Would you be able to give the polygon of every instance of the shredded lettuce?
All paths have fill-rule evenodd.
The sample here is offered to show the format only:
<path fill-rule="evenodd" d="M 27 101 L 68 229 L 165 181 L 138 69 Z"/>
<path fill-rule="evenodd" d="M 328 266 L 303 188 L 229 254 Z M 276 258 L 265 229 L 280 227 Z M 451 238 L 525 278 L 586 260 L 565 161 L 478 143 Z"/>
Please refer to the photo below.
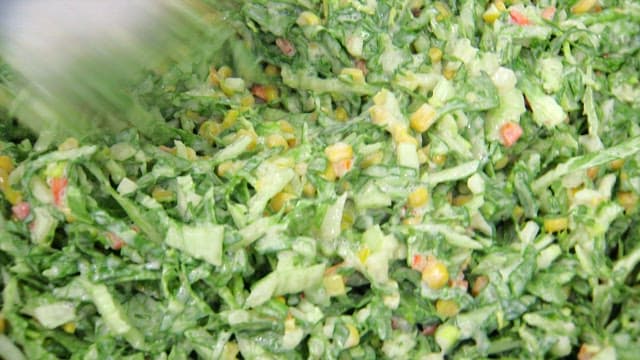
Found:
<path fill-rule="evenodd" d="M 172 222 L 170 225 L 166 235 L 165 242 L 168 246 L 176 248 L 196 258 L 201 259 L 213 265 L 222 265 L 224 228 L 222 225 L 206 224 L 189 225 Z"/>

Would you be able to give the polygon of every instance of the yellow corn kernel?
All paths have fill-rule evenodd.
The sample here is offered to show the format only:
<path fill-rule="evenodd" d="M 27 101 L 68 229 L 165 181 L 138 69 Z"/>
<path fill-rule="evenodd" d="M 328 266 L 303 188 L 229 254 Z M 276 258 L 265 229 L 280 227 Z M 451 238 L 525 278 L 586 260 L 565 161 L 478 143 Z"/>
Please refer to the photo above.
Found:
<path fill-rule="evenodd" d="M 74 322 L 66 322 L 62 327 L 63 331 L 67 332 L 65 333 L 73 334 L 75 331 L 77 327 L 76 323 Z"/>
<path fill-rule="evenodd" d="M 282 135 L 278 134 L 272 134 L 268 136 L 267 136 L 265 140 L 265 143 L 267 147 L 272 148 L 278 147 L 282 147 L 286 150 L 288 148 L 288 144 L 286 140 Z"/>
<path fill-rule="evenodd" d="M 11 189 L 13 188 L 9 188 L 4 191 L 5 199 L 6 197 L 7 201 L 12 205 L 15 205 L 21 202 L 22 202 L 22 194 L 18 191 Z"/>
<path fill-rule="evenodd" d="M 173 192 L 163 188 L 159 186 L 156 186 L 152 191 L 152 198 L 159 202 L 169 202 L 174 200 L 175 199 L 175 195 Z"/>
<path fill-rule="evenodd" d="M 386 91 L 382 90 L 384 91 L 379 91 L 373 98 L 374 105 L 382 106 L 387 103 L 388 99 L 388 97 L 393 95 L 388 91 Z"/>
<path fill-rule="evenodd" d="M 227 112 L 224 117 L 222 124 L 222 129 L 227 129 L 233 126 L 236 122 L 240 114 L 238 110 L 232 109 Z"/>
<path fill-rule="evenodd" d="M 216 170 L 216 174 L 221 177 L 224 177 L 227 173 L 232 167 L 232 162 L 230 161 L 225 161 L 218 165 L 217 169 Z"/>
<path fill-rule="evenodd" d="M 279 91 L 277 87 L 273 85 L 265 85 L 264 87 L 265 95 L 265 99 L 263 99 L 267 102 L 270 102 L 278 100 L 279 96 Z"/>
<path fill-rule="evenodd" d="M 233 73 L 232 69 L 228 66 L 222 66 L 218 71 L 218 78 L 222 80 L 223 79 L 230 77 L 234 74 Z"/>
<path fill-rule="evenodd" d="M 275 297 L 275 300 L 283 304 L 286 304 L 286 300 L 284 296 L 280 295 L 280 296 Z"/>
<path fill-rule="evenodd" d="M 635 209 L 637 208 L 639 198 L 638 195 L 632 192 L 618 192 L 616 196 L 618 201 L 623 208 L 624 208 L 627 213 L 631 212 Z"/>
<path fill-rule="evenodd" d="M 597 2 L 597 0 L 580 0 L 571 8 L 571 12 L 574 14 L 580 14 L 585 13 L 589 11 L 594 7 Z"/>
<path fill-rule="evenodd" d="M 223 131 L 222 125 L 217 122 L 212 120 L 208 120 L 201 124 L 199 129 L 198 134 L 210 143 L 214 142 L 216 137 Z"/>
<path fill-rule="evenodd" d="M 240 129 L 240 130 L 236 132 L 236 139 L 241 137 L 246 136 L 250 137 L 252 141 L 251 141 L 247 147 L 247 150 L 253 150 L 257 144 L 258 137 L 256 133 L 251 129 Z"/>
<path fill-rule="evenodd" d="M 0 156 L 0 169 L 4 170 L 8 174 L 12 172 L 14 168 L 14 166 L 12 158 L 8 156 L 4 155 L 1 155 L 3 156 Z"/>
<path fill-rule="evenodd" d="M 6 328 L 6 325 L 4 316 L 1 313 L 0 316 L 0 334 L 4 333 Z"/>
<path fill-rule="evenodd" d="M 337 296 L 346 294 L 346 290 L 343 276 L 339 274 L 333 274 L 323 277 L 323 285 L 327 295 L 332 296 Z"/>
<path fill-rule="evenodd" d="M 58 146 L 58 150 L 62 151 L 74 149 L 79 147 L 79 143 L 77 139 L 73 137 L 69 137 L 63 142 Z"/>
<path fill-rule="evenodd" d="M 270 76 L 278 76 L 280 73 L 280 69 L 276 66 L 272 64 L 267 64 L 264 70 L 265 75 Z"/>
<path fill-rule="evenodd" d="M 454 206 L 462 206 L 469 202 L 473 197 L 472 195 L 459 195 L 455 197 L 454 197 L 452 202 Z"/>
<path fill-rule="evenodd" d="M 226 161 L 218 165 L 217 170 L 216 172 L 218 176 L 223 177 L 228 174 L 232 174 L 235 170 L 236 166 L 233 161 Z"/>
<path fill-rule="evenodd" d="M 4 194 L 7 201 L 13 205 L 20 203 L 22 201 L 22 197 L 21 193 L 15 190 L 10 186 L 9 181 L 9 173 L 4 169 L 0 168 L 0 189 Z"/>
<path fill-rule="evenodd" d="M 362 70 L 358 68 L 343 68 L 341 71 L 341 75 L 346 75 L 350 77 L 354 83 L 361 84 L 365 83 L 365 79 L 364 74 Z"/>
<path fill-rule="evenodd" d="M 437 10 L 439 14 L 436 18 L 436 20 L 441 21 L 450 17 L 451 16 L 451 12 L 446 4 L 440 1 L 434 3 L 434 6 L 436 10 Z"/>
<path fill-rule="evenodd" d="M 442 72 L 443 76 L 448 80 L 454 79 L 452 78 L 456 76 L 457 70 L 451 67 L 448 67 L 448 66 L 444 68 Z"/>
<path fill-rule="evenodd" d="M 278 212 L 285 207 L 285 212 L 290 211 L 292 207 L 287 203 L 292 199 L 296 197 L 294 195 L 286 192 L 280 192 L 274 196 L 270 201 L 269 206 L 274 212 Z"/>
<path fill-rule="evenodd" d="M 351 145 L 343 142 L 339 142 L 334 144 L 330 145 L 325 148 L 324 152 L 330 162 L 335 163 L 339 161 L 353 158 L 353 150 Z"/>
<path fill-rule="evenodd" d="M 434 122 L 436 117 L 436 111 L 434 107 L 430 105 L 425 103 L 420 106 L 417 110 L 410 115 L 409 119 L 411 128 L 417 132 L 422 133 L 428 130 Z"/>
<path fill-rule="evenodd" d="M 449 279 L 449 275 L 448 270 L 445 264 L 441 261 L 432 256 L 430 256 L 427 260 L 426 264 L 422 272 L 422 280 L 431 288 L 435 290 L 440 289 L 446 285 Z"/>
<path fill-rule="evenodd" d="M 326 168 L 324 172 L 321 175 L 325 180 L 330 181 L 332 182 L 336 180 L 337 176 L 335 172 L 334 168 L 331 163 L 329 163 Z"/>
<path fill-rule="evenodd" d="M 307 197 L 311 197 L 315 196 L 316 191 L 315 187 L 312 183 L 308 182 L 306 182 L 303 187 L 303 194 Z"/>
<path fill-rule="evenodd" d="M 549 218 L 544 220 L 543 226 L 546 232 L 549 233 L 557 232 L 565 230 L 568 228 L 568 218 L 566 217 L 559 217 L 557 218 Z"/>
<path fill-rule="evenodd" d="M 346 324 L 346 326 L 349 331 L 349 335 L 346 341 L 345 342 L 344 347 L 345 349 L 353 347 L 358 345 L 360 340 L 359 332 L 355 326 L 351 324 Z"/>
<path fill-rule="evenodd" d="M 501 15 L 500 11 L 494 4 L 490 4 L 490 5 L 487 9 L 482 15 L 482 17 L 485 23 L 489 24 L 493 24 L 500 16 Z"/>
<path fill-rule="evenodd" d="M 586 172 L 587 177 L 588 177 L 592 180 L 596 178 L 598 174 L 599 170 L 599 167 L 597 166 L 593 166 L 595 167 L 590 167 Z"/>
<path fill-rule="evenodd" d="M 285 120 L 280 120 L 279 123 L 280 130 L 285 133 L 294 134 L 295 134 L 295 130 L 291 124 L 287 121 Z"/>
<path fill-rule="evenodd" d="M 417 146 L 419 142 L 414 137 L 410 135 L 406 126 L 402 125 L 396 125 L 391 127 L 390 131 L 395 142 L 399 144 L 400 143 L 411 143 Z"/>
<path fill-rule="evenodd" d="M 515 206 L 512 212 L 512 216 L 516 219 L 518 219 L 524 215 L 524 210 L 522 207 L 518 206 Z"/>
<path fill-rule="evenodd" d="M 209 74 L 208 78 L 210 83 L 216 86 L 218 86 L 220 85 L 220 81 L 218 73 L 215 67 L 213 66 L 211 66 L 209 70 Z"/>
<path fill-rule="evenodd" d="M 384 153 L 381 151 L 376 151 L 372 153 L 365 156 L 363 160 L 361 161 L 360 166 L 362 168 L 368 168 L 368 167 L 380 164 L 383 161 L 384 157 Z"/>
<path fill-rule="evenodd" d="M 384 107 L 377 105 L 372 107 L 371 107 L 369 111 L 371 119 L 373 123 L 380 126 L 385 125 L 386 125 L 390 116 L 388 112 Z"/>
<path fill-rule="evenodd" d="M 428 55 L 430 59 L 432 64 L 438 63 L 441 61 L 443 54 L 442 50 L 436 47 L 431 47 L 428 51 Z"/>
<path fill-rule="evenodd" d="M 342 107 L 338 107 L 335 111 L 335 116 L 336 120 L 343 122 L 348 120 L 348 114 L 346 110 Z"/>
<path fill-rule="evenodd" d="M 427 189 L 423 186 L 419 186 L 412 192 L 408 195 L 407 205 L 412 208 L 417 208 L 423 206 L 427 203 L 429 197 Z"/>
<path fill-rule="evenodd" d="M 320 18 L 315 14 L 309 11 L 303 11 L 298 17 L 296 21 L 297 24 L 301 26 L 315 26 L 320 24 Z"/>
<path fill-rule="evenodd" d="M 460 310 L 458 304 L 454 300 L 450 300 L 438 299 L 436 302 L 436 311 L 439 316 L 444 317 L 452 317 L 458 314 L 459 310 Z"/>
<path fill-rule="evenodd" d="M 370 255 L 370 250 L 368 247 L 364 247 L 358 251 L 357 256 L 361 263 L 366 263 L 367 260 Z"/>
<path fill-rule="evenodd" d="M 610 169 L 616 171 L 622 168 L 625 162 L 625 160 L 623 159 L 619 159 L 612 161 L 609 165 Z"/>
<path fill-rule="evenodd" d="M 503 0 L 496 0 L 494 3 L 496 8 L 500 11 L 506 11 L 506 7 Z"/>
<path fill-rule="evenodd" d="M 441 166 L 445 163 L 447 159 L 447 155 L 445 154 L 436 154 L 432 156 L 431 161 L 436 165 Z"/>
<path fill-rule="evenodd" d="M 252 107 L 255 103 L 255 99 L 252 94 L 247 94 L 240 99 L 240 102 L 241 108 L 245 109 L 248 108 Z"/>
<path fill-rule="evenodd" d="M 402 220 L 402 223 L 405 225 L 416 225 L 421 223 L 422 221 L 422 219 L 420 217 L 416 216 L 411 216 L 413 217 L 409 217 Z"/>

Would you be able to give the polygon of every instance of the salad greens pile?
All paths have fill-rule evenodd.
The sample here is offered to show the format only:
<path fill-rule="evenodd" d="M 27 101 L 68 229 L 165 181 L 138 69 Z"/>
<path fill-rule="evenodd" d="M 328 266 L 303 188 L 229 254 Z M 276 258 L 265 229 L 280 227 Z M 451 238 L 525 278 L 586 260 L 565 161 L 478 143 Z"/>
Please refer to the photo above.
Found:
<path fill-rule="evenodd" d="M 640 350 L 640 211 L 640 5 L 636 0 L 441 1 L 419 0 L 253 0 L 227 16 L 235 30 L 223 49 L 203 46 L 186 59 L 149 70 L 131 93 L 147 113 L 162 121 L 151 131 L 126 130 L 114 135 L 67 139 L 60 144 L 44 133 L 36 140 L 15 125 L 10 109 L 0 113 L 0 285 L 1 289 L 0 354 L 7 359 L 352 359 L 529 358 L 634 359 Z M 10 69 L 2 69 L 2 82 L 9 82 Z"/>

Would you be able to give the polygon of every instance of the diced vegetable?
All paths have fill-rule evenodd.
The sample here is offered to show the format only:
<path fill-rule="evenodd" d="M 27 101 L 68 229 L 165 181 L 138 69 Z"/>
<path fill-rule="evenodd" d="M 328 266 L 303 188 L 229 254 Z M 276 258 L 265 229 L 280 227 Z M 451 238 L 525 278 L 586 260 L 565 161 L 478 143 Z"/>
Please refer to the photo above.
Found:
<path fill-rule="evenodd" d="M 19 220 L 25 220 L 30 214 L 30 207 L 29 203 L 25 202 L 21 202 L 17 204 L 12 206 L 12 212 L 15 217 Z"/>
<path fill-rule="evenodd" d="M 510 17 L 512 22 L 520 26 L 531 25 L 531 21 L 522 13 L 519 11 L 515 9 L 511 9 L 509 12 Z"/>
<path fill-rule="evenodd" d="M 427 259 L 422 272 L 422 280 L 431 288 L 436 290 L 441 288 L 445 286 L 448 282 L 449 278 L 449 274 L 445 264 L 442 262 L 432 257 Z"/>
<path fill-rule="evenodd" d="M 68 182 L 67 178 L 61 177 L 57 177 L 52 179 L 50 185 L 53 196 L 54 202 L 57 206 L 61 206 L 63 203 L 65 193 Z"/>
<path fill-rule="evenodd" d="M 500 133 L 502 139 L 502 143 L 507 147 L 511 147 L 515 144 L 522 134 L 523 130 L 517 123 L 508 122 L 501 126 Z"/>

